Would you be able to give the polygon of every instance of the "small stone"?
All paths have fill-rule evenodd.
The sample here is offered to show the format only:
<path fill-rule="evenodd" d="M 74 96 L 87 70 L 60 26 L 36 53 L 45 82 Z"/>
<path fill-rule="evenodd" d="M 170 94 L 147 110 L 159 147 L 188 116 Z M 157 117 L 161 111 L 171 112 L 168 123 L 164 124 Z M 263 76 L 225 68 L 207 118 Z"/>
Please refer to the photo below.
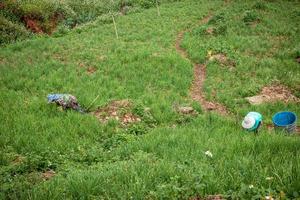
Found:
<path fill-rule="evenodd" d="M 145 112 L 149 112 L 151 109 L 149 107 L 145 107 L 144 110 Z"/>
<path fill-rule="evenodd" d="M 211 102 L 207 102 L 207 105 L 206 106 L 207 110 L 215 110 L 216 108 L 215 104 Z"/>
<path fill-rule="evenodd" d="M 263 103 L 267 97 L 262 95 L 256 95 L 258 96 L 247 97 L 246 99 L 250 104 L 254 105 L 258 105 Z"/>
<path fill-rule="evenodd" d="M 47 171 L 43 173 L 42 172 L 42 177 L 44 180 L 48 180 L 55 176 L 56 175 L 55 171 L 51 170 L 49 170 Z"/>
<path fill-rule="evenodd" d="M 194 113 L 194 109 L 191 107 L 180 107 L 178 108 L 178 112 L 179 112 L 183 114 L 190 114 Z"/>
<path fill-rule="evenodd" d="M 205 31 L 209 34 L 210 34 L 210 35 L 214 33 L 214 29 L 213 28 L 209 28 Z"/>

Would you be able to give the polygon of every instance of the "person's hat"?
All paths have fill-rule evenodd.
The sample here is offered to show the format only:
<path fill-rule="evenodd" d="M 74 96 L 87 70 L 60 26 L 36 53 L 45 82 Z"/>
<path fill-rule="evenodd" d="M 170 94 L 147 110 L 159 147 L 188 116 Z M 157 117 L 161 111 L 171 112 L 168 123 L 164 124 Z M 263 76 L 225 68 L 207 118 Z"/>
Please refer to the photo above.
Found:
<path fill-rule="evenodd" d="M 255 118 L 251 116 L 246 116 L 242 122 L 242 127 L 246 129 L 249 129 L 253 128 L 256 122 Z"/>

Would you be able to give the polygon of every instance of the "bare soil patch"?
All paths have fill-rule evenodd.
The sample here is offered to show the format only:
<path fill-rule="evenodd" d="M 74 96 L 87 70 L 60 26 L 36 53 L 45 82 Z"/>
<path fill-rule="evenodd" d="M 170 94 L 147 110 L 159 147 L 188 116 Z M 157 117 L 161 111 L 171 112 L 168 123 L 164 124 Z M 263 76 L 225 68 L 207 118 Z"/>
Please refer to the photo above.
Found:
<path fill-rule="evenodd" d="M 35 33 L 43 33 L 43 31 L 40 25 L 40 22 L 38 20 L 30 18 L 30 17 L 25 16 L 24 18 L 24 22 L 26 26 L 26 28 L 30 30 Z"/>
<path fill-rule="evenodd" d="M 119 121 L 124 125 L 126 125 L 132 123 L 140 122 L 141 120 L 138 116 L 134 115 L 131 111 L 132 107 L 132 103 L 128 100 L 126 99 L 124 100 L 112 101 L 105 106 L 101 108 L 98 108 L 93 114 L 98 118 L 101 123 L 105 123 L 109 121 L 110 120 L 115 120 Z"/>
<path fill-rule="evenodd" d="M 88 67 L 87 69 L 87 73 L 90 74 L 92 74 L 96 72 L 98 70 L 94 67 Z"/>
<path fill-rule="evenodd" d="M 268 102 L 272 102 L 281 101 L 286 103 L 291 102 L 300 102 L 299 98 L 298 98 L 292 94 L 292 93 L 286 86 L 279 84 L 274 84 L 276 85 L 267 86 L 262 88 L 262 90 L 259 95 L 254 96 L 245 98 L 249 101 L 249 103 L 253 105 L 257 105 Z"/>
<path fill-rule="evenodd" d="M 48 180 L 52 178 L 56 175 L 55 171 L 51 170 L 50 170 L 43 172 L 41 175 L 42 179 L 44 180 Z"/>
<path fill-rule="evenodd" d="M 195 115 L 199 114 L 197 112 L 193 107 L 189 106 L 180 106 L 176 108 L 175 108 L 178 113 L 185 115 Z"/>
<path fill-rule="evenodd" d="M 0 3 L 0 9 L 4 9 L 5 8 L 5 4 L 1 2 Z"/>
<path fill-rule="evenodd" d="M 231 68 L 235 66 L 235 62 L 227 57 L 226 55 L 222 53 L 217 53 L 219 54 L 210 55 L 208 59 L 210 60 L 208 61 L 216 61 L 222 65 L 223 66 L 229 66 Z"/>
<path fill-rule="evenodd" d="M 19 155 L 17 156 L 16 157 L 12 162 L 13 165 L 18 165 L 24 162 L 25 158 L 25 157 Z"/>
<path fill-rule="evenodd" d="M 85 68 L 86 72 L 90 75 L 96 72 L 97 70 L 97 68 L 93 66 L 89 66 L 86 64 L 80 62 L 79 64 L 78 64 L 80 68 Z"/>
<path fill-rule="evenodd" d="M 260 22 L 259 18 L 258 20 L 252 21 L 254 22 L 249 23 L 250 27 L 255 28 Z"/>
<path fill-rule="evenodd" d="M 214 29 L 210 27 L 210 29 L 209 27 L 206 31 L 207 34 L 212 35 L 214 34 Z"/>
<path fill-rule="evenodd" d="M 36 17 L 35 17 L 28 15 L 29 16 L 24 16 L 21 18 L 23 22 L 25 25 L 25 27 L 34 33 L 40 34 L 45 33 L 51 35 L 55 30 L 58 24 L 58 22 L 62 20 L 63 18 L 64 17 L 60 14 L 55 14 L 49 18 L 49 22 L 46 23 L 42 20 Z"/>

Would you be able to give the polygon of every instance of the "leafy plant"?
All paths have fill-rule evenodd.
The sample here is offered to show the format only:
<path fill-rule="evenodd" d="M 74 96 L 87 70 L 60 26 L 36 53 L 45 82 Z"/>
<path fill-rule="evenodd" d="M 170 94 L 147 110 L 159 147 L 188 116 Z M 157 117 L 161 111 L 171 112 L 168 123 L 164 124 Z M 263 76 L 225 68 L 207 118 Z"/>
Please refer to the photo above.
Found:
<path fill-rule="evenodd" d="M 225 21 L 225 13 L 221 12 L 222 13 L 217 14 L 212 17 L 211 18 L 208 23 L 209 24 L 215 24 L 224 23 Z"/>
<path fill-rule="evenodd" d="M 247 10 L 244 14 L 243 21 L 247 24 L 249 24 L 256 21 L 259 21 L 260 19 L 257 13 L 258 12 L 256 12 L 253 10 Z"/>

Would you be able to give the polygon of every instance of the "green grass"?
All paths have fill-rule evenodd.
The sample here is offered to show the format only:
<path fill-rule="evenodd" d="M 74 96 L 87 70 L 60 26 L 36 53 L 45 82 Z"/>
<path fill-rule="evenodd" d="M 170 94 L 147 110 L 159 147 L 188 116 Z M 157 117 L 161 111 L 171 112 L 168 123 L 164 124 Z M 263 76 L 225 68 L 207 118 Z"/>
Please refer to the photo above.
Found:
<path fill-rule="evenodd" d="M 207 69 L 207 80 L 205 84 L 205 89 L 208 98 L 222 102 L 234 112 L 241 115 L 250 109 L 257 110 L 265 115 L 267 119 L 271 119 L 271 117 L 277 110 L 292 110 L 298 114 L 300 113 L 299 104 L 291 103 L 286 105 L 282 103 L 266 104 L 259 106 L 249 106 L 244 98 L 258 94 L 263 86 L 273 84 L 278 82 L 287 86 L 299 97 L 300 74 L 299 65 L 295 60 L 300 43 L 299 32 L 299 8 L 294 5 L 299 3 L 292 2 L 283 2 L 279 1 L 270 3 L 254 2 L 250 1 L 242 4 L 233 4 L 227 8 L 218 12 L 208 25 L 204 25 L 202 30 L 210 27 L 219 30 L 221 26 L 227 31 L 214 35 L 199 35 L 197 29 L 201 30 L 200 27 L 188 34 L 184 42 L 183 46 L 188 50 L 191 57 L 195 62 L 204 62 L 209 51 L 216 53 L 223 53 L 236 63 L 236 67 L 230 68 L 221 66 L 216 62 L 209 62 Z M 249 23 L 257 21 L 259 18 L 259 23 L 252 27 Z M 216 95 L 212 97 L 213 91 L 216 91 Z"/>
<path fill-rule="evenodd" d="M 226 7 L 223 1 L 189 1 L 164 4 L 160 7 L 161 18 L 154 7 L 138 13 L 116 17 L 120 39 L 116 39 L 112 23 L 105 24 L 99 19 L 55 37 L 42 36 L 2 47 L 0 51 L 0 121 L 0 199 L 183 199 L 214 194 L 221 194 L 230 199 L 260 199 L 270 195 L 278 198 L 284 194 L 287 199 L 300 198 L 300 166 L 299 137 L 270 132 L 264 126 L 258 136 L 243 131 L 239 125 L 243 117 L 248 111 L 256 110 L 262 113 L 266 122 L 270 122 L 270 117 L 277 111 L 289 109 L 300 115 L 299 104 L 268 103 L 258 106 L 250 106 L 243 97 L 257 94 L 264 85 L 277 81 L 289 86 L 299 98 L 300 71 L 295 59 L 299 50 L 299 2 L 281 1 L 258 3 L 250 1 L 234 1 Z M 96 105 L 104 105 L 112 100 L 131 99 L 138 114 L 144 107 L 148 107 L 154 119 L 124 128 L 114 121 L 102 124 L 91 114 L 83 115 L 72 111 L 60 112 L 55 105 L 47 105 L 46 100 L 47 93 L 70 93 L 76 96 L 81 104 L 86 106 L 99 94 Z M 182 45 L 195 62 L 204 62 L 208 50 L 225 53 L 237 64 L 232 71 L 212 62 L 208 64 L 205 90 L 207 97 L 223 103 L 234 113 L 235 117 L 222 117 L 214 113 L 204 113 L 189 97 L 189 91 L 193 78 L 193 65 L 176 52 L 174 44 L 178 32 L 192 26 L 197 30 L 186 34 Z M 210 12 L 219 17 L 204 26 L 217 28 L 217 35 L 202 34 L 203 27 L 195 27 L 196 23 Z M 191 105 L 200 111 L 197 117 L 183 117 L 174 111 L 174 105 Z M 50 169 L 56 171 L 56 177 L 44 182 L 39 174 Z M 92 74 L 86 73 L 89 67 L 96 68 L 96 72 Z M 214 154 L 212 158 L 207 157 L 204 153 L 209 150 Z M 258 19 L 259 23 L 255 27 L 248 24 Z M 217 91 L 216 96 L 211 95 L 213 90 Z M 14 161 L 21 156 L 21 162 Z M 284 37 L 284 41 L 275 40 Z"/>
<path fill-rule="evenodd" d="M 162 4 L 181 0 L 83 0 L 51 0 L 53 1 L 45 0 L 3 0 L 0 4 L 0 45 L 4 45 L 13 42 L 31 38 L 30 34 L 25 34 L 23 29 L 28 25 L 26 21 L 29 19 L 33 21 L 36 28 L 31 27 L 32 31 L 40 30 L 39 33 L 52 34 L 59 35 L 64 34 L 73 28 L 98 19 L 98 22 L 102 22 L 104 24 L 108 23 L 112 21 L 112 15 L 125 15 L 140 12 L 144 9 L 147 9 Z"/>

